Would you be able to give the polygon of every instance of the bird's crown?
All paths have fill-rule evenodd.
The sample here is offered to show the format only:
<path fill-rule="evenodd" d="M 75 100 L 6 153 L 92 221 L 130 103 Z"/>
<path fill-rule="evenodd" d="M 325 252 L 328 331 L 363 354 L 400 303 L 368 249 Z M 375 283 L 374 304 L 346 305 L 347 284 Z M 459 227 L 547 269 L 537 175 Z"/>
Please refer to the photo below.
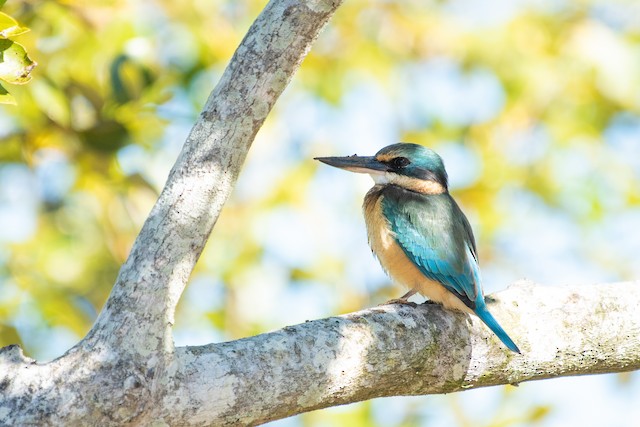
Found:
<path fill-rule="evenodd" d="M 375 158 L 378 162 L 386 164 L 396 174 L 424 180 L 429 180 L 438 182 L 446 189 L 448 185 L 448 177 L 441 157 L 434 151 L 424 146 L 412 143 L 397 143 L 383 148 L 375 154 Z"/>

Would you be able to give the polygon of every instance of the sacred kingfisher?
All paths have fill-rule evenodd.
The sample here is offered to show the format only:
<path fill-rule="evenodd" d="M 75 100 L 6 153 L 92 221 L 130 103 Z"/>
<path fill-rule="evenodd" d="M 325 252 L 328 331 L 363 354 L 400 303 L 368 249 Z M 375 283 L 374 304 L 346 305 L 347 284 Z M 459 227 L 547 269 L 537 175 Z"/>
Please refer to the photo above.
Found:
<path fill-rule="evenodd" d="M 417 292 L 447 308 L 477 315 L 498 337 L 511 350 L 520 354 L 519 349 L 487 309 L 483 292 L 474 236 L 468 220 L 448 191 L 448 177 L 442 160 L 437 153 L 421 145 L 409 143 L 399 143 L 384 147 L 373 156 L 319 157 L 315 159 L 329 165 L 354 172 L 370 174 L 375 183 L 365 196 L 363 207 L 369 243 L 374 254 L 380 262 L 383 268 L 392 279 L 408 288 L 409 292 L 402 297 L 401 302 Z"/>

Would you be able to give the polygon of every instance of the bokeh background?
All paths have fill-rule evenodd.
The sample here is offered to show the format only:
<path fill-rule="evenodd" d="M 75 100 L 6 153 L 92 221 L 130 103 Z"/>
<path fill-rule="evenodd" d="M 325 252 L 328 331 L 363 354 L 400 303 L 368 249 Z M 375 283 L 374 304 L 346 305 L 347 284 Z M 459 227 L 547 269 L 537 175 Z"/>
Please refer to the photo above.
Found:
<path fill-rule="evenodd" d="M 640 272 L 640 2 L 603 0 L 450 0 L 347 0 L 327 27 L 259 133 L 234 192 L 224 210 L 179 305 L 174 336 L 178 346 L 236 339 L 312 319 L 363 309 L 405 292 L 390 283 L 368 250 L 360 203 L 371 183 L 369 178 L 326 167 L 311 160 L 318 155 L 374 154 L 381 147 L 399 141 L 422 143 L 441 153 L 449 171 L 452 189 L 475 229 L 486 292 L 492 293 L 523 277 L 548 286 L 634 280 Z M 39 64 L 29 85 L 8 87 L 19 105 L 0 107 L 0 346 L 19 343 L 29 355 L 45 362 L 62 354 L 88 332 L 200 109 L 249 25 L 265 4 L 265 0 L 60 0 L 9 1 L 2 9 L 33 30 L 17 39 Z M 568 378 L 477 390 L 445 396 L 387 398 L 320 411 L 272 423 L 276 426 L 509 426 L 640 425 L 640 380 L 636 374 Z"/>

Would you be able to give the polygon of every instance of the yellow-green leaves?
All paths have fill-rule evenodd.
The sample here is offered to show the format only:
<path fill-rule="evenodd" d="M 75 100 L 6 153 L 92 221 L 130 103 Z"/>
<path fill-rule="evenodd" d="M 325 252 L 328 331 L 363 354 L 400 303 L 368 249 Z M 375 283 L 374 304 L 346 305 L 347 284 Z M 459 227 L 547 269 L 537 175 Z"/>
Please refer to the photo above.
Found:
<path fill-rule="evenodd" d="M 29 58 L 24 48 L 19 44 L 7 39 L 0 40 L 0 79 L 12 84 L 22 84 L 26 83 L 31 79 L 30 72 L 35 67 L 35 63 Z"/>
<path fill-rule="evenodd" d="M 17 21 L 8 15 L 4 13 L 0 12 L 0 38 L 7 39 L 28 32 L 29 30 L 28 28 L 20 26 Z"/>
<path fill-rule="evenodd" d="M 16 20 L 4 13 L 0 12 L 0 80 L 12 84 L 26 84 L 31 78 L 30 73 L 37 64 L 31 60 L 23 46 L 13 41 L 11 38 L 20 35 L 29 31 L 28 28 L 20 26 Z M 12 95 L 0 84 L 0 103 L 11 104 L 16 104 Z M 0 0 L 0 7 L 5 2 Z"/>

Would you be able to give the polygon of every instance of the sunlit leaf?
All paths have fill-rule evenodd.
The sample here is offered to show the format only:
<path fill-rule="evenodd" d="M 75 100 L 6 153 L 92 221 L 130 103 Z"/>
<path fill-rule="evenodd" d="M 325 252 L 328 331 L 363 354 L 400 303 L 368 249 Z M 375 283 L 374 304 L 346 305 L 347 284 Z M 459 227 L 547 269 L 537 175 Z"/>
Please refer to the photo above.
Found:
<path fill-rule="evenodd" d="M 16 103 L 15 99 L 1 84 L 0 87 L 0 104 L 10 104 L 15 105 Z"/>
<path fill-rule="evenodd" d="M 21 45 L 10 40 L 0 40 L 0 79 L 13 84 L 26 84 L 31 78 L 30 73 L 37 64 L 29 58 L 25 49 Z"/>
<path fill-rule="evenodd" d="M 8 15 L 4 13 L 0 12 L 0 38 L 7 38 L 16 36 L 30 31 L 28 28 L 20 26 L 17 21 Z"/>

